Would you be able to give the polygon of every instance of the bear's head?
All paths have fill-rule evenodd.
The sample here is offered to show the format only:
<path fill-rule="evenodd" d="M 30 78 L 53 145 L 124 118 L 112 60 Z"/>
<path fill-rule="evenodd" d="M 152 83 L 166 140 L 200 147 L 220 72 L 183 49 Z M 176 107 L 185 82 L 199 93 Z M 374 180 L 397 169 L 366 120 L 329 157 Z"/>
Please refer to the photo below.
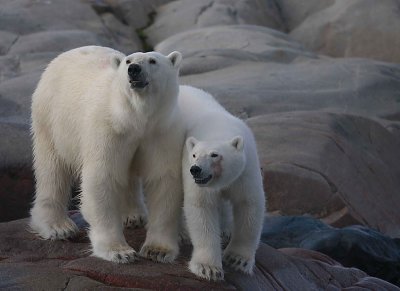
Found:
<path fill-rule="evenodd" d="M 196 184 L 201 187 L 211 187 L 221 189 L 228 186 L 242 174 L 246 161 L 244 150 L 244 142 L 242 136 L 238 136 L 230 140 L 224 141 L 200 141 L 192 137 L 187 138 L 186 143 L 186 148 L 188 152 L 190 164 L 190 173 Z"/>
<path fill-rule="evenodd" d="M 165 56 L 157 52 L 150 52 L 144 53 L 140 52 L 134 53 L 124 58 L 118 57 L 114 58 L 114 67 L 118 69 L 120 83 L 122 87 L 128 94 L 143 95 L 147 96 L 152 95 L 158 95 L 159 93 L 177 95 L 179 85 L 178 80 L 179 69 L 182 58 L 182 54 L 176 51 Z"/>

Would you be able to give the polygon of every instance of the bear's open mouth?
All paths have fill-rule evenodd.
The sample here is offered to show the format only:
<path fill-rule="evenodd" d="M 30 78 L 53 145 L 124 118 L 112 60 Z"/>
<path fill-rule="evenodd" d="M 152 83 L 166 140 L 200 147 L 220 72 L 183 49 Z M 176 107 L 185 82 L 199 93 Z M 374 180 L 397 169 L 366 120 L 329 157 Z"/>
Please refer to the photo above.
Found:
<path fill-rule="evenodd" d="M 138 88 L 142 89 L 140 88 L 145 88 L 149 83 L 148 81 L 144 80 L 130 80 L 129 83 L 131 84 L 131 88 L 134 89 Z"/>
<path fill-rule="evenodd" d="M 212 175 L 207 176 L 209 177 L 203 178 L 193 178 L 195 179 L 195 183 L 198 184 L 205 184 L 209 182 L 211 180 L 212 176 Z"/>

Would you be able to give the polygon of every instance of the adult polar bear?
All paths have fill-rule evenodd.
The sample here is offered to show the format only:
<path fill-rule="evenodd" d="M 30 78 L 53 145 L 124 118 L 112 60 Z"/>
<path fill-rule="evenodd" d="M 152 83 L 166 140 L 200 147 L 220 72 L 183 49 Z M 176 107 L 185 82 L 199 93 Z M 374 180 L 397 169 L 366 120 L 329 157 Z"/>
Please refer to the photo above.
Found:
<path fill-rule="evenodd" d="M 189 267 L 192 272 L 201 277 L 214 280 L 223 279 L 222 261 L 228 267 L 251 274 L 254 264 L 256 251 L 260 237 L 264 215 L 265 201 L 261 174 L 255 141 L 251 131 L 243 122 L 230 114 L 207 93 L 194 87 L 181 86 L 178 102 L 185 123 L 187 127 L 187 138 L 183 156 L 182 166 L 184 191 L 184 212 L 189 233 L 193 246 L 193 252 Z M 233 211 L 233 222 L 231 239 L 221 258 L 221 211 L 226 211 L 226 200 L 231 203 Z"/>
<path fill-rule="evenodd" d="M 181 167 L 181 157 L 184 140 L 184 131 L 177 106 L 178 84 L 178 74 L 181 57 L 180 52 L 174 52 L 166 57 L 156 52 L 132 54 L 128 56 L 109 48 L 90 46 L 72 50 L 62 54 L 52 61 L 43 74 L 32 99 L 32 124 L 36 194 L 34 205 L 31 211 L 31 226 L 41 237 L 48 239 L 63 239 L 72 235 L 77 231 L 76 225 L 68 218 L 67 211 L 71 183 L 75 176 L 81 179 L 81 212 L 90 225 L 89 235 L 94 255 L 110 261 L 124 263 L 135 260 L 136 253 L 127 243 L 123 234 L 123 221 L 128 215 L 131 219 L 141 219 L 145 215 L 140 193 L 141 186 L 137 176 L 141 176 L 149 211 L 146 239 L 140 254 L 157 261 L 171 262 L 178 253 L 179 218 L 182 198 Z"/>

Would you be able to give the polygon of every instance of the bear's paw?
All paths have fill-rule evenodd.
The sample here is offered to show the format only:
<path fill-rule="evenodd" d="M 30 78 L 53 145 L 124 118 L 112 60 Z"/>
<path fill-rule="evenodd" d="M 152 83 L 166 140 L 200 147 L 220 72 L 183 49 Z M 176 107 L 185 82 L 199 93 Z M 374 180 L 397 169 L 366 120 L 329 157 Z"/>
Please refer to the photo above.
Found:
<path fill-rule="evenodd" d="M 224 279 L 224 273 L 222 267 L 200 263 L 195 262 L 191 261 L 189 264 L 189 268 L 191 272 L 200 277 L 208 280 L 219 281 Z"/>
<path fill-rule="evenodd" d="M 248 274 L 252 274 L 254 263 L 254 259 L 248 258 L 246 258 L 243 256 L 233 252 L 226 252 L 223 257 L 223 265 L 234 270 L 243 272 L 244 273 Z"/>
<path fill-rule="evenodd" d="M 173 261 L 176 257 L 177 256 L 177 252 L 173 250 L 163 247 L 151 245 L 144 245 L 141 250 L 140 252 L 140 256 L 152 260 L 156 262 L 168 263 Z"/>

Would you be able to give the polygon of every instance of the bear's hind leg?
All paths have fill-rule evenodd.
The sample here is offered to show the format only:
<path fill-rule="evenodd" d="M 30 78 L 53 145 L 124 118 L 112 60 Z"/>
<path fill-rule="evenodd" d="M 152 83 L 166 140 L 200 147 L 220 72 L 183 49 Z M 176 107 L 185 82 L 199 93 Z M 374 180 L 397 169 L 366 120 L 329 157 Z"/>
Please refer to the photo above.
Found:
<path fill-rule="evenodd" d="M 31 212 L 30 228 L 40 236 L 45 239 L 65 239 L 76 234 L 78 229 L 75 223 L 69 218 L 67 213 L 71 190 L 72 174 L 70 170 L 57 155 L 46 136 L 39 134 L 37 131 L 34 135 L 34 167 L 36 182 L 36 193 L 35 198 Z"/>

